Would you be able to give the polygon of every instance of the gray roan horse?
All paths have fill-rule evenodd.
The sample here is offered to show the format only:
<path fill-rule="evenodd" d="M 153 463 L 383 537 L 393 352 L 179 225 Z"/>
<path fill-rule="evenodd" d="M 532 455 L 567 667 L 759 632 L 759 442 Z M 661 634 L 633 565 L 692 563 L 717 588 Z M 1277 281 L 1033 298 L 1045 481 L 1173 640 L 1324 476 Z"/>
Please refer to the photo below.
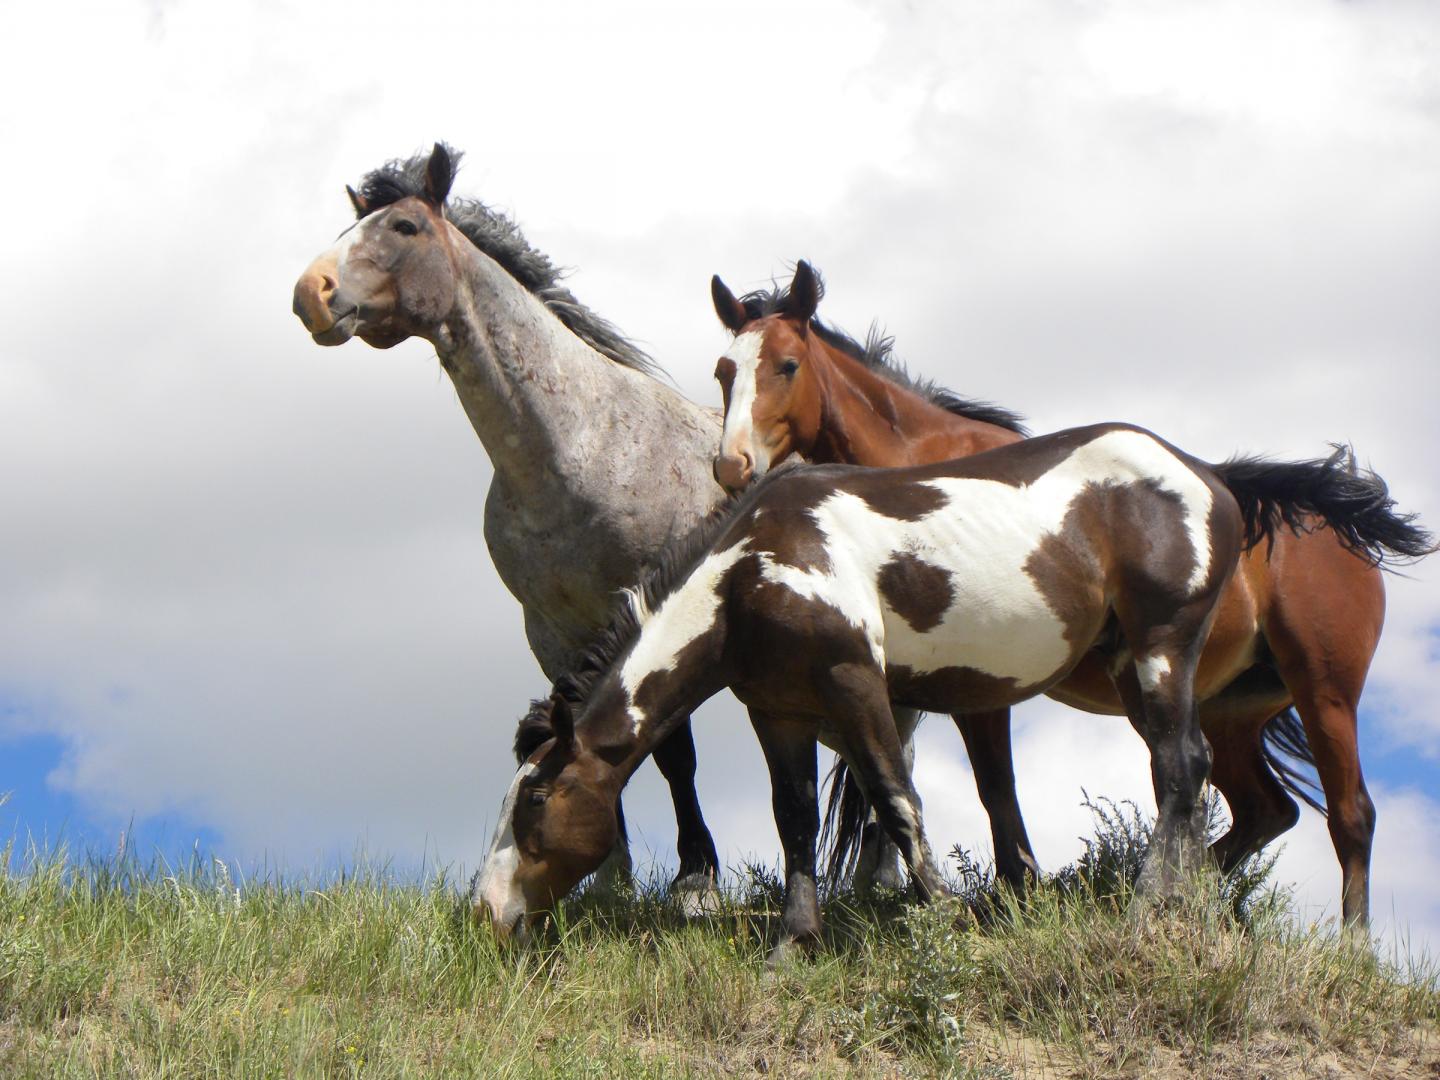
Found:
<path fill-rule="evenodd" d="M 787 876 L 781 947 L 814 941 L 821 930 L 815 879 L 817 737 L 843 753 L 906 862 L 921 900 L 945 890 L 922 831 L 921 814 L 890 703 L 943 712 L 1002 708 L 1044 692 L 1098 649 L 1131 721 L 1149 745 L 1159 818 L 1138 886 L 1144 894 L 1168 895 L 1203 858 L 1200 793 L 1210 762 L 1193 701 L 1194 670 L 1219 598 L 1246 540 L 1257 543 L 1298 512 L 1315 513 L 1356 543 L 1364 543 L 1349 474 L 1331 462 L 1274 465 L 1249 459 L 1207 467 L 1137 427 L 1101 425 L 1059 433 L 939 465 L 881 471 L 847 466 L 805 466 L 773 472 L 713 519 L 634 591 L 582 671 L 557 685 L 547 713 L 524 720 L 516 742 L 532 748 L 504 800 L 492 846 L 472 891 L 474 909 L 504 937 L 517 932 L 599 866 L 617 836 L 616 800 L 635 769 L 704 700 L 728 686 L 747 705 L 767 760 Z"/>
<path fill-rule="evenodd" d="M 458 156 L 438 144 L 432 154 L 392 163 L 368 175 L 351 197 L 359 220 L 305 271 L 295 287 L 294 311 L 321 345 L 339 345 L 354 336 L 382 349 L 415 335 L 431 342 L 495 468 L 485 511 L 485 538 L 501 579 L 523 606 L 527 639 L 548 680 L 573 668 L 608 620 L 616 596 L 670 540 L 687 534 L 724 495 L 711 476 L 711 460 L 721 432 L 717 417 L 656 380 L 650 360 L 567 292 L 547 257 L 529 247 L 511 222 L 473 200 L 447 200 Z M 718 859 L 694 791 L 695 755 L 687 718 L 681 718 L 654 754 L 671 788 L 679 824 L 679 885 L 702 885 L 714 880 Z"/>

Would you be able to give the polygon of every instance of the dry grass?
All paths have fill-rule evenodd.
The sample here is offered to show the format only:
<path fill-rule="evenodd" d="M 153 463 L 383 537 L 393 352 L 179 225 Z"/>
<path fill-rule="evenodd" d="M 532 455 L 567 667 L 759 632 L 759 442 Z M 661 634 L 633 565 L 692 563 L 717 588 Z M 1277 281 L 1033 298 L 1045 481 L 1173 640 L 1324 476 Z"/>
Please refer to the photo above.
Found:
<path fill-rule="evenodd" d="M 971 877 L 968 901 L 915 909 L 895 898 L 830 900 L 828 942 L 814 957 L 772 974 L 764 964 L 776 917 L 774 880 L 754 871 L 714 917 L 688 925 L 654 888 L 623 899 L 584 896 L 566 905 L 545 941 L 522 952 L 503 951 L 463 916 L 454 885 L 441 879 L 420 887 L 365 873 L 323 888 L 275 880 L 236 885 L 221 864 L 195 865 L 183 874 L 114 860 L 79 864 L 35 854 L 0 880 L 0 1073 L 7 1076 L 264 1077 L 317 1076 L 654 1077 L 768 1074 L 775 1076 L 1440 1076 L 1440 981 L 1430 965 L 1382 963 L 1366 947 L 1294 925 L 1277 900 L 1251 886 L 1241 897 L 1203 883 L 1191 900 L 1141 917 L 1130 911 L 1124 879 L 1099 867 L 1130 841 L 1112 836 L 1096 842 L 1090 861 L 1020 903 Z"/>

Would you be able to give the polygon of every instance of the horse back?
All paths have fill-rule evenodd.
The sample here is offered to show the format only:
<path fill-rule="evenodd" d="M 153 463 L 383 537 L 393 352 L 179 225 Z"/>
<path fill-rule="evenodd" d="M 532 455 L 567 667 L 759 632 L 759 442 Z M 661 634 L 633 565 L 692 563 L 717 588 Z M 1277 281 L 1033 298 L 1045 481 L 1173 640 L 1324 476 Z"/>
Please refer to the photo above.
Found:
<path fill-rule="evenodd" d="M 849 656 L 861 650 L 888 671 L 898 700 L 939 708 L 941 699 L 962 698 L 975 709 L 1023 700 L 1063 677 L 1098 639 L 1115 604 L 1139 604 L 1162 612 L 1217 589 L 1234 563 L 1240 524 L 1234 502 L 1206 468 L 1139 428 L 1100 424 L 1040 438 L 956 461 L 891 471 L 834 466 L 797 470 L 769 486 L 731 543 L 744 543 L 755 558 L 745 588 L 773 620 L 818 629 Z M 1217 544 L 1213 533 L 1226 521 L 1230 535 Z"/>

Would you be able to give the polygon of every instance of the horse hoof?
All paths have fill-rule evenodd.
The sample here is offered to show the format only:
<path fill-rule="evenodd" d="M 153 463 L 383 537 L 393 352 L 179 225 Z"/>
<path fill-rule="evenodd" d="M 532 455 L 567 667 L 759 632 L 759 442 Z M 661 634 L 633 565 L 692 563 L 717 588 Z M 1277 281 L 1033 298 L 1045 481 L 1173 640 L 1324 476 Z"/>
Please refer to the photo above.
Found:
<path fill-rule="evenodd" d="M 687 919 L 699 919 L 713 916 L 719 913 L 721 905 L 721 894 L 710 874 L 699 872 L 677 878 L 670 888 L 670 896 L 676 903 L 682 916 Z"/>
<path fill-rule="evenodd" d="M 800 941 L 787 939 L 779 942 L 769 954 L 766 964 L 768 970 L 772 973 L 779 973 L 792 968 L 807 957 L 810 951 L 807 945 Z"/>

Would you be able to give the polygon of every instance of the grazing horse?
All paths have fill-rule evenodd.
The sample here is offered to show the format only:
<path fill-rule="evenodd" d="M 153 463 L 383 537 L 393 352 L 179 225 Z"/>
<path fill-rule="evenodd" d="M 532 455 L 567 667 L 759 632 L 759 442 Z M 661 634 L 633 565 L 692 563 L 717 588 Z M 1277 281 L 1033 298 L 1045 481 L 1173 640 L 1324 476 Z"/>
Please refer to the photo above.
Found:
<path fill-rule="evenodd" d="M 294 290 L 294 310 L 319 345 L 340 345 L 354 336 L 381 349 L 414 335 L 430 341 L 495 469 L 485 506 L 485 539 L 499 576 L 522 606 L 528 642 L 548 680 L 572 669 L 607 621 L 614 597 L 672 539 L 686 535 L 723 497 L 710 474 L 719 418 L 658 381 L 652 361 L 565 290 L 551 261 L 528 245 L 512 222 L 475 201 L 448 198 L 459 156 L 438 144 L 432 154 L 390 163 L 368 175 L 351 198 L 358 220 L 302 274 Z M 695 752 L 687 720 L 654 753 L 670 786 L 679 825 L 679 886 L 704 886 L 714 880 L 719 861 L 694 790 Z"/>
<path fill-rule="evenodd" d="M 1220 867 L 1227 871 L 1295 824 L 1299 811 L 1287 788 L 1323 812 L 1282 752 L 1314 761 L 1328 806 L 1329 828 L 1343 873 L 1342 909 L 1345 922 L 1364 926 L 1369 914 L 1368 874 L 1375 818 L 1357 757 L 1357 706 L 1384 619 L 1381 559 L 1414 559 L 1432 550 L 1430 539 L 1405 518 L 1390 516 L 1384 487 L 1374 477 L 1355 477 L 1355 491 L 1386 512 L 1375 518 L 1374 543 L 1357 550 L 1342 532 L 1292 517 L 1263 547 L 1249 549 L 1220 597 L 1213 628 L 1198 663 L 1195 686 L 1201 726 L 1215 753 L 1210 777 L 1231 808 L 1232 826 L 1213 848 Z M 716 276 L 711 292 L 720 321 L 737 336 L 716 369 L 727 407 L 715 474 L 728 489 L 738 490 L 793 452 L 809 460 L 879 466 L 913 465 L 972 454 L 1022 439 L 1012 417 L 914 384 L 887 361 L 888 340 L 862 347 L 814 319 L 823 289 L 818 275 L 802 261 L 789 288 L 737 299 Z M 981 712 L 969 701 L 965 715 L 955 715 L 972 760 L 979 793 L 992 822 L 997 874 L 1016 884 L 1034 864 L 1016 797 L 1007 709 Z M 1091 654 L 1046 692 L 1056 699 L 1097 714 L 1129 713 L 1099 654 Z M 847 796 L 847 808 L 831 869 L 841 866 L 853 844 L 861 800 Z"/>
<path fill-rule="evenodd" d="M 1331 461 L 1278 465 L 1246 459 L 1207 467 L 1139 428 L 1111 423 L 1066 431 L 960 460 L 895 470 L 813 465 L 780 470 L 716 516 L 635 590 L 579 675 L 556 685 L 547 717 L 526 717 L 516 740 L 533 747 L 505 796 L 491 848 L 472 889 L 472 908 L 504 937 L 520 930 L 600 864 L 617 831 L 612 807 L 631 774 L 678 720 L 727 685 L 748 707 L 771 773 L 775 817 L 786 859 L 782 945 L 813 942 L 821 931 L 815 881 L 817 737 L 841 750 L 909 867 L 921 900 L 945 890 L 923 833 L 921 810 L 891 711 L 891 701 L 928 710 L 1000 709 L 1045 691 L 1094 652 L 1149 748 L 1159 817 L 1138 886 L 1143 895 L 1169 895 L 1203 857 L 1200 794 L 1210 757 L 1193 705 L 1193 676 L 1216 605 L 1245 542 L 1263 541 L 1301 513 L 1318 514 L 1357 546 L 1371 544 L 1388 519 L 1369 478 L 1354 478 Z"/>

